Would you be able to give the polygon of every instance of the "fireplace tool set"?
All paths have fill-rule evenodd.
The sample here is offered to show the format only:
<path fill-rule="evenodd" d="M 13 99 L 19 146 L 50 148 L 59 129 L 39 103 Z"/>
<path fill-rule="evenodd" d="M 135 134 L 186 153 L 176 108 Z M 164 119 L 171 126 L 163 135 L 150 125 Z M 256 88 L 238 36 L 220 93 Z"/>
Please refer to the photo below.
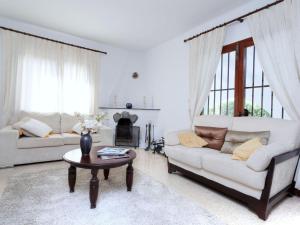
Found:
<path fill-rule="evenodd" d="M 153 150 L 153 153 L 163 154 L 164 155 L 163 149 L 165 142 L 164 143 L 164 139 L 162 136 L 160 139 L 156 140 L 154 140 L 154 125 L 150 123 L 148 123 L 147 125 L 146 123 L 145 141 L 145 142 L 147 145 L 147 147 L 145 149 L 146 151 Z"/>

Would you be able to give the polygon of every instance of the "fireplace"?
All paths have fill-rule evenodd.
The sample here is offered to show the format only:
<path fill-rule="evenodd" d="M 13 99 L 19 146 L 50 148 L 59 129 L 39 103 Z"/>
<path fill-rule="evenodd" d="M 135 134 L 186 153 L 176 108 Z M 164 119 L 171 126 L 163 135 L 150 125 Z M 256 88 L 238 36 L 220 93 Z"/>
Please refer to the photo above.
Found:
<path fill-rule="evenodd" d="M 134 126 L 134 123 L 138 120 L 138 116 L 134 114 L 131 114 L 125 111 L 120 114 L 120 113 L 113 114 L 113 118 L 116 124 L 117 122 L 115 133 L 115 145 L 118 146 L 122 146 L 139 147 L 140 127 L 136 126 Z"/>

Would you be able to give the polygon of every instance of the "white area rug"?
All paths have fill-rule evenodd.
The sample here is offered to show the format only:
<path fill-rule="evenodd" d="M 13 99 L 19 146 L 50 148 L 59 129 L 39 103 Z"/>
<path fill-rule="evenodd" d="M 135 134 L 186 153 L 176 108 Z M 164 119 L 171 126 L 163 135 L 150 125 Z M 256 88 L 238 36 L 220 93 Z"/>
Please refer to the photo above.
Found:
<path fill-rule="evenodd" d="M 132 192 L 127 192 L 125 182 L 125 167 L 111 170 L 109 180 L 104 181 L 102 171 L 99 171 L 100 187 L 96 209 L 90 209 L 89 194 L 89 180 L 91 176 L 89 170 L 77 169 L 77 179 L 74 193 L 69 193 L 69 189 L 67 181 L 67 169 L 58 169 L 18 175 L 11 177 L 0 201 L 0 224 L 15 225 L 28 224 L 83 225 L 91 224 L 94 225 L 224 225 L 218 219 L 197 205 L 171 191 L 162 184 L 136 170 L 135 173 Z"/>

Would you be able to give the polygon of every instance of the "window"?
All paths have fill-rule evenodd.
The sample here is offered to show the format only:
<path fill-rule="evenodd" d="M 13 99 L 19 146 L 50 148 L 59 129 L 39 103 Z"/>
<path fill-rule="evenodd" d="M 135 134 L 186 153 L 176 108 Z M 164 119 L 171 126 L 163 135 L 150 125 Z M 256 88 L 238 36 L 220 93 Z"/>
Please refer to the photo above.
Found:
<path fill-rule="evenodd" d="M 260 64 L 252 38 L 249 38 L 223 47 L 222 54 L 212 87 L 206 103 L 203 110 L 203 114 L 210 115 L 208 114 L 237 116 L 241 115 L 245 112 L 245 108 L 249 112 L 249 116 L 264 117 L 268 117 L 290 119 L 286 113 L 274 94 L 271 90 Z"/>
<path fill-rule="evenodd" d="M 43 49 L 45 53 L 36 49 L 33 51 L 27 51 L 20 59 L 18 72 L 20 79 L 19 85 L 20 93 L 20 110 L 39 112 L 63 112 L 72 114 L 76 112 L 87 114 L 93 113 L 95 105 L 95 77 L 97 74 L 97 63 L 98 57 L 92 53 L 78 49 L 73 48 L 66 46 L 61 47 L 56 45 Z"/>
<path fill-rule="evenodd" d="M 234 102 L 235 84 L 236 50 L 232 51 L 229 48 L 229 51 L 223 51 L 223 53 L 219 64 L 217 70 L 213 83 L 209 96 L 204 108 L 204 114 L 228 115 L 234 116 Z"/>

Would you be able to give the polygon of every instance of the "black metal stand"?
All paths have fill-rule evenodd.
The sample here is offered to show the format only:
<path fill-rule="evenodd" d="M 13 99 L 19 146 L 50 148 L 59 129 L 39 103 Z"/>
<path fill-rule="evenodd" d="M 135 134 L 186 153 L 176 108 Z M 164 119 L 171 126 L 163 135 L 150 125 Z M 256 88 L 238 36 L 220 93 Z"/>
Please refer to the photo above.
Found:
<path fill-rule="evenodd" d="M 151 148 L 151 130 L 152 124 L 150 123 L 149 122 L 146 126 L 146 130 L 145 141 L 147 144 L 147 148 L 146 146 L 145 151 L 149 151 Z"/>

